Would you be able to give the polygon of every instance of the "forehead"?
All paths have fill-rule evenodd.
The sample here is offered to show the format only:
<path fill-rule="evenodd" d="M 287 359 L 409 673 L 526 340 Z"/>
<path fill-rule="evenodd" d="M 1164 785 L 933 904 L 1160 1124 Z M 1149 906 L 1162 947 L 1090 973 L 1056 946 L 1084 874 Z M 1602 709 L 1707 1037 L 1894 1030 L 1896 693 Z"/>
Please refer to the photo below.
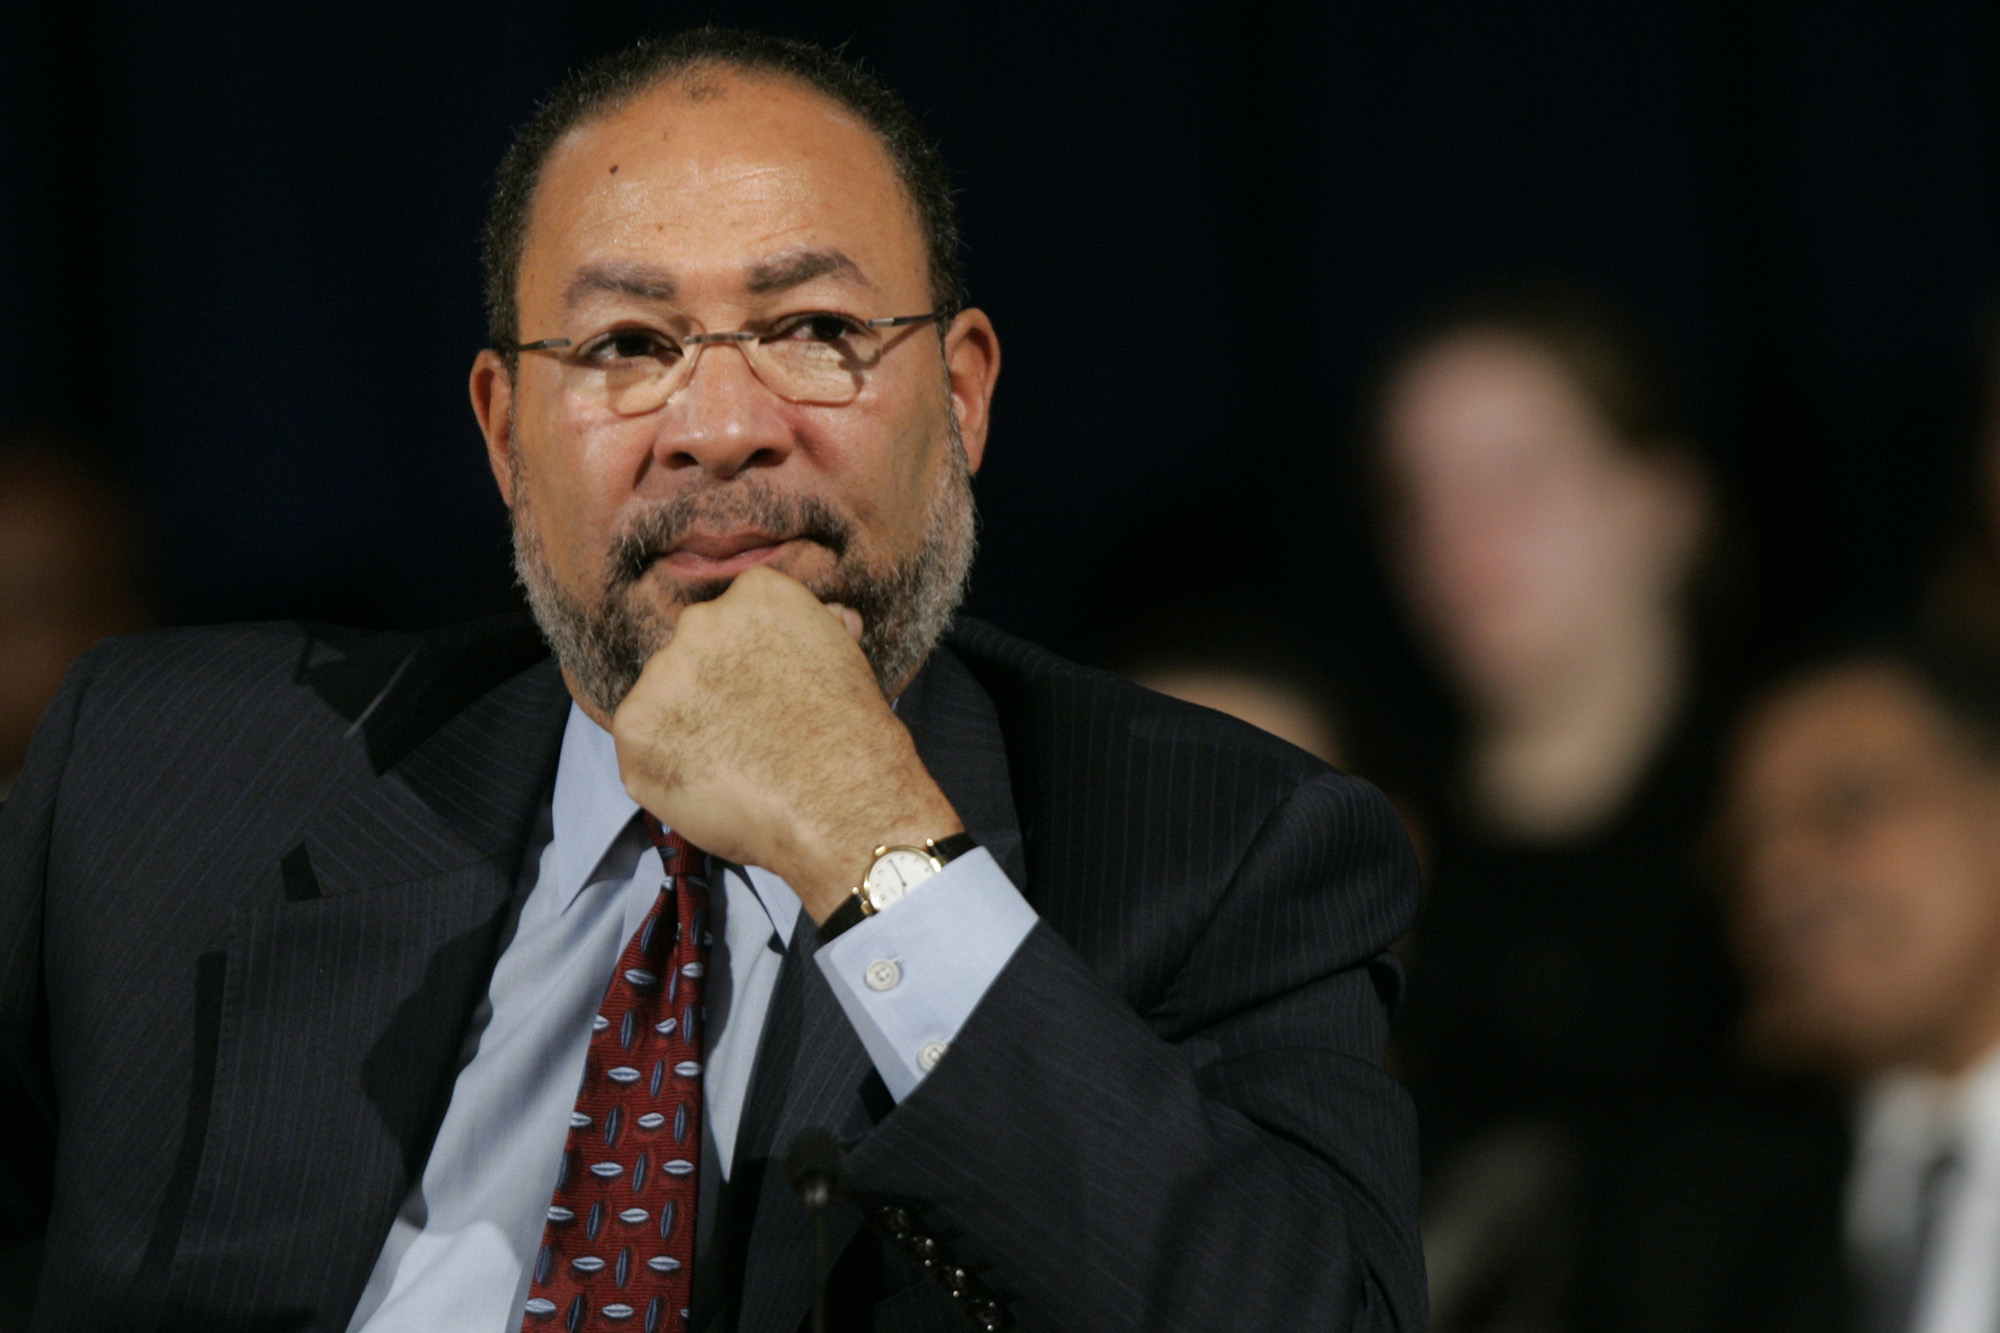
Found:
<path fill-rule="evenodd" d="M 521 293 L 524 309 L 555 296 L 578 266 L 627 262 L 665 268 L 690 281 L 725 281 L 788 251 L 834 249 L 853 261 L 872 287 L 900 289 L 927 276 L 921 235 L 912 204 L 881 141 L 864 123 L 829 98 L 789 80 L 714 70 L 670 81 L 606 116 L 580 125 L 556 143 L 540 175 L 523 256 Z"/>
<path fill-rule="evenodd" d="M 1946 720 L 1908 673 L 1892 665 L 1850 666 L 1799 684 L 1770 703 L 1754 719 L 1744 738 L 1742 771 L 1751 786 L 1784 786 L 1846 776 L 1861 770 L 1950 762 L 1960 756 Z"/>
<path fill-rule="evenodd" d="M 1384 422 L 1392 456 L 1405 465 L 1464 467 L 1496 464 L 1523 454 L 1587 456 L 1606 451 L 1608 431 L 1560 358 L 1529 338 L 1504 330 L 1475 329 L 1452 333 L 1420 349 L 1393 377 Z"/>

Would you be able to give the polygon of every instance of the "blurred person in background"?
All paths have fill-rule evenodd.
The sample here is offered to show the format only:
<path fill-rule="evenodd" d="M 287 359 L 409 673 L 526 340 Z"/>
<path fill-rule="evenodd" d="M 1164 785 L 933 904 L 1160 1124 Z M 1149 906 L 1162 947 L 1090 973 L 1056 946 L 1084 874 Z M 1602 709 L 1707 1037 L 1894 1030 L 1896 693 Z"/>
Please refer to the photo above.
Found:
<path fill-rule="evenodd" d="M 33 729 L 75 657 L 98 640 L 142 628 L 148 620 L 138 588 L 138 563 L 129 501 L 107 470 L 50 441 L 0 433 L 0 797 L 11 786 L 25 756 Z"/>
<path fill-rule="evenodd" d="M 1438 1327 L 1548 1326 L 1567 1302 L 1575 1190 L 1631 1108 L 1704 1074 L 1719 1047 L 1730 1009 L 1727 966 L 1712 903 L 1693 889 L 1695 842 L 1711 773 L 1709 735 L 1688 600 L 1714 528 L 1710 485 L 1671 409 L 1645 342 L 1601 302 L 1569 289 L 1514 287 L 1473 298 L 1423 328 L 1389 364 L 1372 427 L 1388 567 L 1413 625 L 1452 693 L 1461 736 L 1424 785 L 1433 875 L 1413 945 L 1413 992 L 1397 1029 L 1403 1070 L 1418 1100 L 1427 1172 L 1426 1241 Z"/>
<path fill-rule="evenodd" d="M 2000 1325 L 2000 669 L 1960 644 L 1863 646 L 1825 655 L 1785 677 L 1749 710 L 1733 748 L 1722 828 L 1730 933 L 1747 984 L 1746 1047 L 1766 1069 L 1789 1078 L 1714 1114 L 1683 1115 L 1646 1133 L 1617 1208 L 1599 1216 L 1591 1326 L 1639 1331 L 1850 1329 L 1865 1333 L 1988 1333 Z"/>
<path fill-rule="evenodd" d="M 1147 689 L 1228 715 L 1284 740 L 1325 762 L 1378 784 L 1396 810 L 1422 869 L 1428 865 L 1428 848 L 1422 816 L 1395 783 L 1397 775 L 1379 754 L 1355 752 L 1347 712 L 1353 692 L 1352 669 L 1330 645 L 1312 642 L 1297 629 L 1298 611 L 1250 606 L 1239 596 L 1188 596 L 1178 584 L 1168 606 L 1146 611 L 1147 598 L 1139 597 L 1140 612 L 1113 635 L 1104 653 L 1113 670 Z"/>
<path fill-rule="evenodd" d="M 1242 599 L 1197 594 L 1191 599 L 1179 584 L 1170 598 L 1140 598 L 1140 607 L 1113 635 L 1104 655 L 1118 673 L 1157 693 L 1225 713 L 1288 742 L 1332 765 L 1345 766 L 1341 723 L 1332 676 L 1285 625 L 1290 617 L 1245 605 Z"/>
<path fill-rule="evenodd" d="M 1309 685 L 1290 672 L 1261 664 L 1224 660 L 1167 659 L 1132 670 L 1130 677 L 1136 683 L 1167 696 L 1225 713 L 1286 741 L 1327 762 L 1339 764 L 1338 733 L 1329 712 Z"/>
<path fill-rule="evenodd" d="M 1855 1091 L 1853 1152 L 1844 1188 L 1843 1246 L 1864 1329 L 1985 1330 L 2000 1327 L 2000 684 L 1988 663 L 1888 651 L 1834 662 L 1783 687 L 1751 716 L 1731 775 L 1731 824 L 1737 849 L 1733 931 L 1750 985 L 1749 1032 L 1767 1058 L 1825 1073 Z"/>

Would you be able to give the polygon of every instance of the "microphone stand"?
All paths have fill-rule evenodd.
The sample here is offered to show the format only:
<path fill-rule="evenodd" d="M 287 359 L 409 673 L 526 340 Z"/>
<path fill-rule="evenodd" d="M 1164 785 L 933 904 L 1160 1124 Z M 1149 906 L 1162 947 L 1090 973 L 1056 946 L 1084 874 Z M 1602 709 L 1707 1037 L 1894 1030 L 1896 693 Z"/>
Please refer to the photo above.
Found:
<path fill-rule="evenodd" d="M 787 1157 L 787 1173 L 796 1194 L 809 1215 L 812 1235 L 814 1275 L 811 1333 L 826 1333 L 826 1282 L 829 1264 L 826 1231 L 825 1212 L 839 1186 L 841 1170 L 841 1150 L 830 1134 L 818 1127 L 802 1131 L 793 1141 Z"/>

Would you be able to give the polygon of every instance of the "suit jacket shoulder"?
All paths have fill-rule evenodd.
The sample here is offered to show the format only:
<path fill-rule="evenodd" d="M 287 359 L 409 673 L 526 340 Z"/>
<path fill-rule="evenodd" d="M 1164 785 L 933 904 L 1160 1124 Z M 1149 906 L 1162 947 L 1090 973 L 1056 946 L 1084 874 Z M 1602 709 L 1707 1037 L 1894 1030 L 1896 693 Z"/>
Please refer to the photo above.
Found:
<path fill-rule="evenodd" d="M 288 625 L 165 631 L 102 644 L 79 662 L 44 721 L 0 823 L 0 1031 L 11 1136 L 0 1174 L 8 1239 L 46 1231 L 49 1258 L 38 1316 L 44 1326 L 224 1327 L 235 1311 L 350 1309 L 394 1209 L 429 1150 L 471 1006 L 490 967 L 534 810 L 552 770 L 568 697 L 525 622 L 514 620 L 417 637 Z"/>
<path fill-rule="evenodd" d="M 1015 806 L 1027 852 L 1025 892 L 1066 941 L 1103 965 L 1117 966 L 1135 937 L 1129 916 L 1076 909 L 1116 884 L 1149 901 L 1181 900 L 1194 908 L 1153 940 L 1158 948 L 1129 979 L 1135 994 L 1153 994 L 1185 963 L 1202 934 L 1241 916 L 1203 909 L 1235 885 L 1244 897 L 1271 883 L 1284 886 L 1276 899 L 1253 910 L 1310 911 L 1322 890 L 1334 891 L 1316 904 L 1347 918 L 1320 938 L 1351 941 L 1341 957 L 1321 957 L 1306 966 L 1370 964 L 1384 1000 L 1392 1006 L 1400 996 L 1401 972 L 1382 952 L 1408 929 L 1414 909 L 1414 866 L 1395 811 L 1374 787 L 1238 719 L 1147 690 L 1110 673 L 1080 666 L 977 620 L 962 617 L 948 643 L 992 702 L 1005 743 Z M 1315 875 L 1301 864 L 1274 878 L 1242 875 L 1259 839 L 1293 827 L 1305 837 L 1292 854 L 1343 862 Z"/>

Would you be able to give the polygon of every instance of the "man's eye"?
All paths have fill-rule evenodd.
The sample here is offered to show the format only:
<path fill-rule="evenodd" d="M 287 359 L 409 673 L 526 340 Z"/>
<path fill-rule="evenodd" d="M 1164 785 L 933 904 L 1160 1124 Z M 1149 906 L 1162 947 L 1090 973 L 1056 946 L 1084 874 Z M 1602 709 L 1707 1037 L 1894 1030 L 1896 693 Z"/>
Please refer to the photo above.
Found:
<path fill-rule="evenodd" d="M 861 326 L 849 317 L 829 312 L 814 312 L 786 320 L 774 328 L 768 336 L 773 340 L 789 340 L 825 343 L 836 343 L 848 340 L 861 331 Z"/>
<path fill-rule="evenodd" d="M 679 351 L 671 341 L 649 331 L 640 329 L 627 329 L 608 333 L 591 345 L 586 354 L 591 360 L 612 362 L 652 357 L 670 357 Z"/>

